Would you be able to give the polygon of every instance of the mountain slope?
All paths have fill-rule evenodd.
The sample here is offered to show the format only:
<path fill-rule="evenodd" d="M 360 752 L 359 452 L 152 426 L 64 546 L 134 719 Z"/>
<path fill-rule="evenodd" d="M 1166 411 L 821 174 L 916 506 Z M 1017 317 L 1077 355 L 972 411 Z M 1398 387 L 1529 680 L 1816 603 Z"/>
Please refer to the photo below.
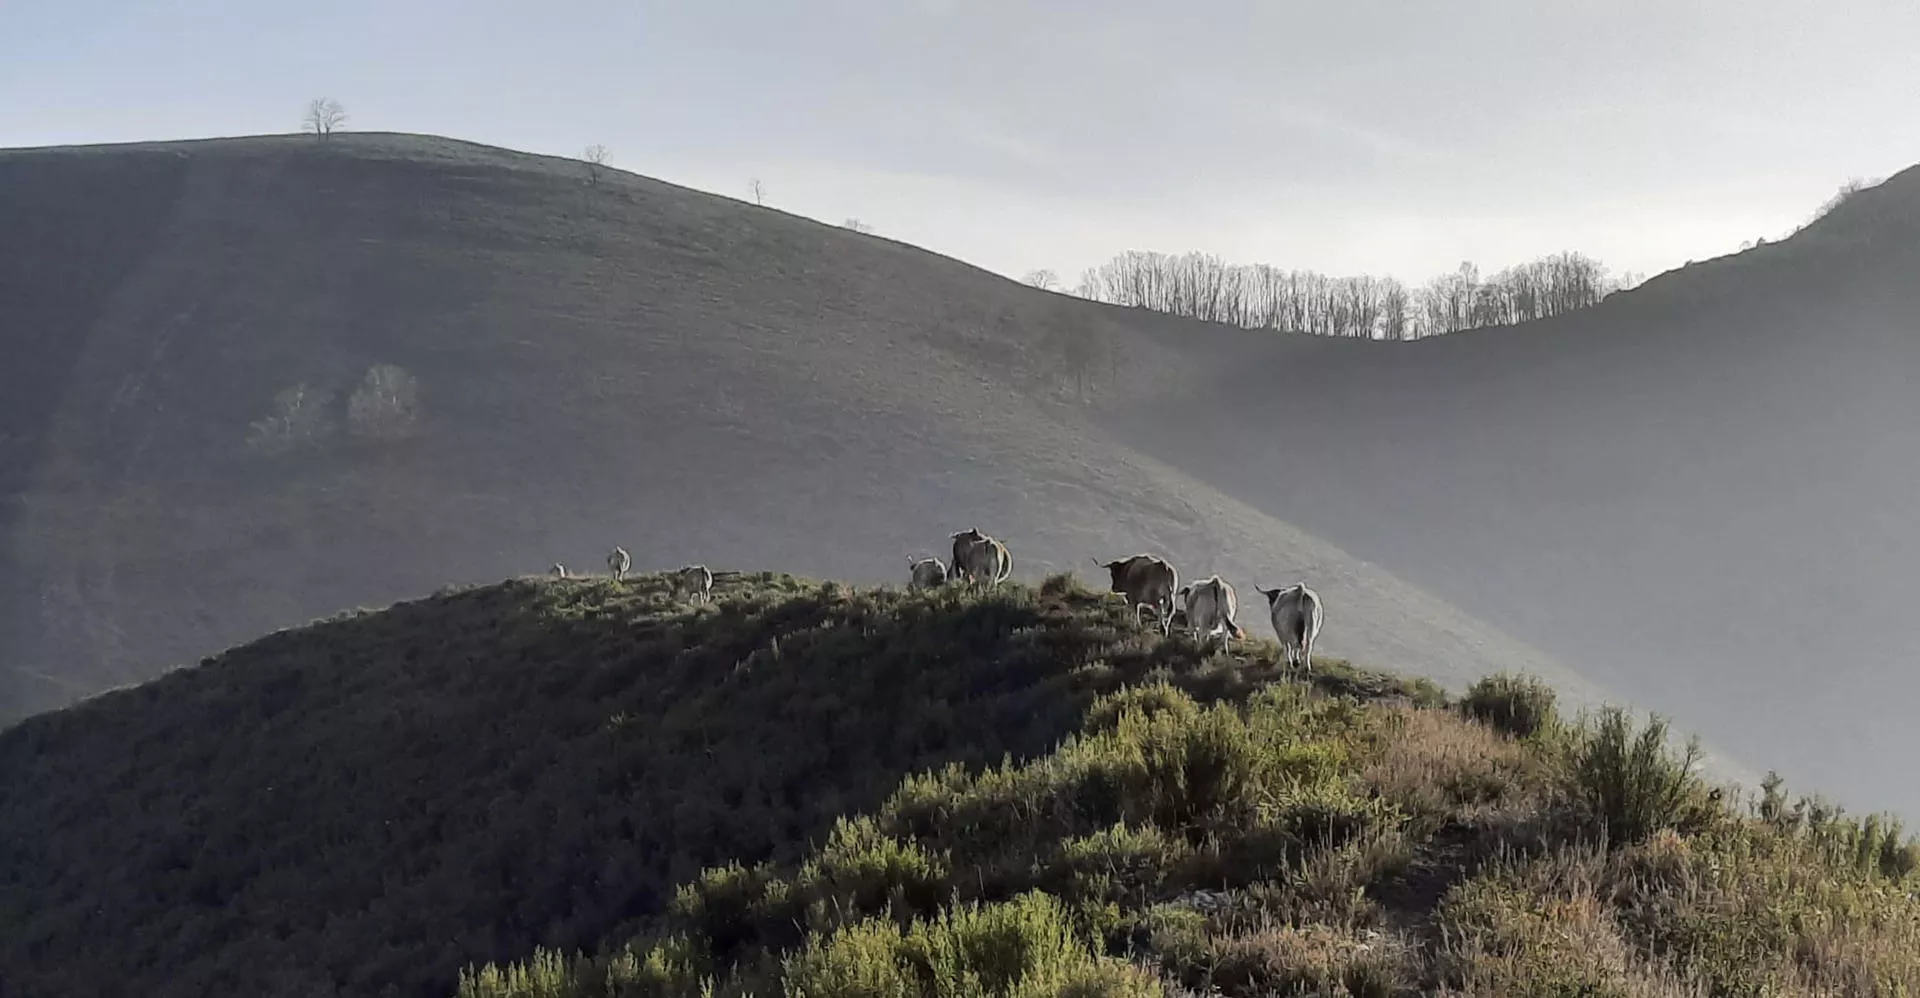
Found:
<path fill-rule="evenodd" d="M 947 533 L 976 523 L 1010 543 L 1021 578 L 1149 548 L 1169 554 L 1188 576 L 1219 571 L 1240 583 L 1310 577 L 1328 599 L 1327 652 L 1402 666 L 1456 684 L 1489 669 L 1526 669 L 1577 682 L 1546 655 L 1464 617 L 1439 599 L 1114 440 L 1062 395 L 1067 382 L 1104 395 L 1180 385 L 1207 372 L 1143 324 L 893 242 L 619 173 L 589 185 L 580 164 L 420 136 L 279 137 L 0 153 L 0 227 L 27 235 L 0 262 L 9 366 L 0 373 L 0 467 L 0 716 L 18 716 L 210 654 L 245 637 L 355 605 L 378 605 L 443 584 L 542 570 L 555 560 L 589 570 L 618 542 L 644 567 L 781 563 L 803 573 L 872 582 L 899 578 L 906 552 L 943 549 Z M 395 368 L 397 383 L 367 395 L 367 377 Z"/>
<path fill-rule="evenodd" d="M 515 581 L 450 593 L 271 635 L 155 681 L 27 720 L 0 734 L 0 973 L 10 995 L 445 995 L 466 963 L 520 959 L 538 946 L 591 950 L 630 921 L 659 913 L 676 885 L 724 861 L 788 861 L 828 833 L 837 817 L 873 808 L 911 771 L 1031 758 L 1052 748 L 1096 694 L 1162 674 L 1204 697 L 1235 695 L 1276 672 L 1271 645 L 1204 663 L 1192 642 L 1144 634 L 1117 602 L 1058 579 L 1042 591 L 1008 585 L 991 595 L 856 589 L 767 574 L 722 577 L 708 607 L 670 598 L 665 579 Z M 1328 690 L 1432 699 L 1432 688 L 1370 679 L 1323 659 L 1320 680 Z"/>
<path fill-rule="evenodd" d="M 1125 441 L 1436 593 L 1517 637 L 1552 651 L 1598 684 L 1674 713 L 1679 724 L 1713 735 L 1732 754 L 1828 789 L 1854 809 L 1920 810 L 1907 759 L 1920 748 L 1907 705 L 1920 690 L 1910 659 L 1920 628 L 1909 606 L 1920 563 L 1920 524 L 1910 510 L 1920 482 L 1920 396 L 1920 285 L 1920 168 L 1862 192 L 1790 239 L 1663 275 L 1584 313 L 1514 328 L 1475 331 L 1411 344 L 1334 343 L 1304 351 L 1252 331 L 1189 341 L 1215 375 L 1111 409 L 1106 423 Z M 1276 408 L 1268 395 L 1284 384 L 1286 407 L 1263 424 L 1245 414 Z M 1221 428 L 1213 439 L 1198 442 L 1172 428 L 1199 423 Z"/>

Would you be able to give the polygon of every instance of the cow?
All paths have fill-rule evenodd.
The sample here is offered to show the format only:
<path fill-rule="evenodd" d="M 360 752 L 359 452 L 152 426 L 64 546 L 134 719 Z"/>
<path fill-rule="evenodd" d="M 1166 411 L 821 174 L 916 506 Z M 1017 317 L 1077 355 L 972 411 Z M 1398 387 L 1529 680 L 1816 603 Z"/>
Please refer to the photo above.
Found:
<path fill-rule="evenodd" d="M 1311 649 L 1323 621 L 1322 603 L 1317 594 L 1303 583 L 1271 590 L 1260 588 L 1256 582 L 1255 590 L 1267 598 L 1272 626 L 1282 647 L 1287 667 L 1299 666 L 1311 672 Z"/>
<path fill-rule="evenodd" d="M 1229 645 L 1232 639 L 1244 639 L 1244 633 L 1234 620 L 1238 607 L 1237 594 L 1232 586 L 1216 574 L 1183 587 L 1177 591 L 1186 620 L 1186 625 L 1193 635 L 1201 639 L 1204 647 L 1210 646 L 1215 635 L 1223 633 L 1223 646 Z"/>
<path fill-rule="evenodd" d="M 625 575 L 631 566 L 631 558 L 628 552 L 622 547 L 616 545 L 607 558 L 607 563 L 613 578 L 617 581 L 623 579 Z"/>
<path fill-rule="evenodd" d="M 697 602 L 710 602 L 713 582 L 713 574 L 705 565 L 687 565 L 675 572 L 671 580 L 673 593 L 676 597 L 684 592 Z"/>
<path fill-rule="evenodd" d="M 1175 603 L 1174 595 L 1178 587 L 1177 572 L 1169 562 L 1157 556 L 1142 553 L 1127 558 L 1103 563 L 1094 557 L 1094 563 L 1109 570 L 1111 577 L 1111 591 L 1125 594 L 1137 620 L 1141 606 L 1154 609 L 1157 625 L 1164 636 L 1170 632 Z"/>
<path fill-rule="evenodd" d="M 1010 577 L 1012 562 L 1010 554 L 1002 542 L 974 528 L 951 535 L 953 542 L 953 558 L 950 570 L 951 577 L 987 586 L 996 585 Z"/>
<path fill-rule="evenodd" d="M 944 584 L 948 577 L 948 568 L 938 557 L 916 558 L 908 555 L 908 563 L 910 567 L 910 588 L 915 589 L 931 588 Z"/>
<path fill-rule="evenodd" d="M 554 578 L 563 579 L 568 578 L 568 571 L 563 564 L 556 562 L 551 566 L 550 573 Z"/>

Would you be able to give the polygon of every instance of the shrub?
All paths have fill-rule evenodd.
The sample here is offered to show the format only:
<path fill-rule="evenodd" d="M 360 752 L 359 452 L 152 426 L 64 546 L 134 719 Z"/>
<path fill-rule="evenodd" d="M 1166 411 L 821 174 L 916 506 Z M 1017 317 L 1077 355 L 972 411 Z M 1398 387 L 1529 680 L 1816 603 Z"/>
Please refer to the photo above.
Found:
<path fill-rule="evenodd" d="M 1043 580 L 1039 592 L 1042 598 L 1057 598 L 1069 595 L 1080 595 L 1088 592 L 1072 572 L 1062 572 L 1050 575 Z"/>
<path fill-rule="evenodd" d="M 1121 714 L 1134 709 L 1148 715 L 1160 712 L 1170 713 L 1183 720 L 1189 720 L 1199 713 L 1199 705 L 1185 692 L 1166 682 L 1157 682 L 1135 686 L 1130 686 L 1097 698 L 1088 711 L 1081 731 L 1089 734 L 1116 729 Z"/>
<path fill-rule="evenodd" d="M 1416 965 L 1411 950 L 1398 938 L 1381 937 L 1369 942 L 1328 926 L 1272 926 L 1246 935 L 1212 939 L 1204 967 L 1182 967 L 1182 982 L 1201 989 L 1215 989 L 1232 998 L 1244 998 L 1280 994 L 1349 995 L 1355 998 L 1384 998 L 1407 993 L 1414 978 Z"/>
<path fill-rule="evenodd" d="M 1610 844 L 1617 846 L 1643 841 L 1662 827 L 1692 827 L 1707 815 L 1696 771 L 1700 753 L 1697 739 L 1689 739 L 1683 754 L 1677 758 L 1666 748 L 1667 723 L 1657 715 L 1636 735 L 1624 710 L 1608 707 L 1593 730 L 1584 732 L 1575 746 L 1570 776 L 1572 796 L 1585 808 L 1586 816 L 1602 825 Z"/>
<path fill-rule="evenodd" d="M 540 947 L 527 961 L 503 966 L 489 965 L 478 969 L 462 968 L 458 982 L 457 998 L 583 998 L 593 992 L 579 985 L 584 959 L 570 960 L 560 953 Z"/>
<path fill-rule="evenodd" d="M 1101 831 L 1065 841 L 1049 867 L 1047 885 L 1067 897 L 1084 902 L 1125 901 L 1139 906 L 1155 896 L 1166 882 L 1169 875 L 1191 852 L 1184 840 L 1171 837 L 1152 825 L 1131 826 L 1121 823 Z"/>
<path fill-rule="evenodd" d="M 906 931 L 891 921 L 867 920 L 813 939 L 805 949 L 787 960 L 782 990 L 790 998 L 1036 998 L 1071 995 L 1087 998 L 1158 998 L 1158 982 L 1142 970 L 1097 954 L 1074 934 L 1064 906 L 1050 895 L 1031 891 L 1005 903 L 954 907 L 931 921 L 916 920 Z"/>
<path fill-rule="evenodd" d="M 716 954 L 724 954 L 755 937 L 762 903 L 768 887 L 775 879 L 772 868 L 764 864 L 749 869 L 735 861 L 724 866 L 705 870 L 694 883 L 680 885 L 668 906 L 667 916 L 690 933 L 707 940 Z"/>
<path fill-rule="evenodd" d="M 828 910 L 846 915 L 877 915 L 889 909 L 903 916 L 930 912 L 946 899 L 948 866 L 944 856 L 933 856 L 916 843 L 884 835 L 875 819 L 866 816 L 850 820 L 843 818 L 836 823 L 825 849 L 803 866 L 797 879 L 799 895 L 808 904 L 824 903 Z"/>
<path fill-rule="evenodd" d="M 1528 738 L 1553 727 L 1557 719 L 1556 693 L 1537 677 L 1501 673 L 1483 678 L 1471 686 L 1459 705 L 1466 714 L 1508 735 L 1518 738 Z"/>
<path fill-rule="evenodd" d="M 632 945 L 622 949 L 610 961 L 605 975 L 606 993 L 644 995 L 650 998 L 699 998 L 710 987 L 713 980 L 710 962 L 702 944 L 683 936 L 676 935 L 649 945 L 642 950 Z"/>

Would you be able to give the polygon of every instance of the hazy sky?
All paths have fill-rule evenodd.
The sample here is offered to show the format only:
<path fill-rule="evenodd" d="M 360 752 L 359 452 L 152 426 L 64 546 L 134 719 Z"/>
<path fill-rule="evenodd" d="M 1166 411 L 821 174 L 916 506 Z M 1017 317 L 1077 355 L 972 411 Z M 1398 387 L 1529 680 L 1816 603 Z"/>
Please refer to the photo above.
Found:
<path fill-rule="evenodd" d="M 1547 252 L 1579 248 L 1619 269 L 1650 273 L 1790 230 L 1850 176 L 1879 178 L 1920 161 L 1920 5 L 1908 0 L 1547 3 L 1501 0 L 1306 3 L 940 0 L 352 0 L 299 4 L 252 0 L 0 0 L 0 147 L 293 131 L 308 97 L 333 96 L 349 110 L 348 128 L 429 132 L 566 156 L 602 142 L 618 167 L 740 197 L 757 175 L 775 206 L 835 222 L 854 215 L 887 234 L 1009 274 L 1047 266 L 1069 277 L 1125 248 L 1211 251 L 1235 260 L 1422 280 L 1469 257 L 1488 270 Z"/>

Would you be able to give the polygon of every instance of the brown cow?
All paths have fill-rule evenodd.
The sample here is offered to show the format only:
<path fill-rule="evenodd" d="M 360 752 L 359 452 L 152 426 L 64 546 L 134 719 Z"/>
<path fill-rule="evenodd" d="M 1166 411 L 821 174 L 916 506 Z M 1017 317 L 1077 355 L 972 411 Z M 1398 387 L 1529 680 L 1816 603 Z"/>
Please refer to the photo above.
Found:
<path fill-rule="evenodd" d="M 1125 594 L 1138 620 L 1140 607 L 1153 607 L 1157 624 L 1164 636 L 1170 632 L 1178 580 L 1177 573 L 1173 566 L 1163 558 L 1144 553 L 1102 564 L 1096 557 L 1094 563 L 1109 570 L 1111 577 L 1111 591 Z"/>

